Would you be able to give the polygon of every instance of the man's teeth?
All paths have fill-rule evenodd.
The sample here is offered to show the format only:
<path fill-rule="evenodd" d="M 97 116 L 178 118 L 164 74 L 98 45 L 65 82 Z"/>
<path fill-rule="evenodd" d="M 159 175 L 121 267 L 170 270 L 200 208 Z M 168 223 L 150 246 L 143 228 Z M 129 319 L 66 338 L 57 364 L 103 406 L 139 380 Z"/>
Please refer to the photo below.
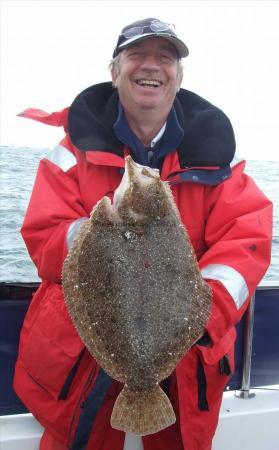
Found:
<path fill-rule="evenodd" d="M 162 83 L 160 81 L 156 80 L 151 80 L 141 79 L 143 80 L 138 80 L 135 82 L 141 86 L 146 86 L 159 87 Z"/>

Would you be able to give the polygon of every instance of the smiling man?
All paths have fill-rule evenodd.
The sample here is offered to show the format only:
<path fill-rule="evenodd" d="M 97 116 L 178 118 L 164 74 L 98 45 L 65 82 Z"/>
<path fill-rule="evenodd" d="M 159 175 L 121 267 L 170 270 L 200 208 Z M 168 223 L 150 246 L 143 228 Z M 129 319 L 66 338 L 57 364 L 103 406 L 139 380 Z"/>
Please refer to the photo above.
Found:
<path fill-rule="evenodd" d="M 149 17 L 126 26 L 120 34 L 110 67 L 112 82 L 92 86 L 79 94 L 69 108 L 49 114 L 40 110 L 28 109 L 20 115 L 52 125 L 63 126 L 67 135 L 40 164 L 22 231 L 29 253 L 37 267 L 42 283 L 35 295 L 24 322 L 15 374 L 15 389 L 21 399 L 45 428 L 40 446 L 40 450 L 180 450 L 210 450 L 217 424 L 222 394 L 234 367 L 233 349 L 236 336 L 235 325 L 241 318 L 256 287 L 269 265 L 271 242 L 271 203 L 244 172 L 244 162 L 232 165 L 235 149 L 234 133 L 229 120 L 222 111 L 194 93 L 180 88 L 182 80 L 181 58 L 188 56 L 188 48 L 177 36 L 172 25 Z M 124 157 L 130 153 L 137 163 L 158 169 L 162 180 L 168 181 L 183 222 L 192 242 L 202 275 L 212 290 L 211 315 L 201 338 L 183 358 L 163 386 L 172 403 L 176 416 L 175 424 L 157 433 L 142 438 L 113 429 L 110 425 L 111 412 L 116 398 L 122 387 L 107 376 L 84 346 L 68 315 L 61 286 L 61 273 L 63 262 L 82 223 L 87 220 L 95 204 L 106 195 L 112 197 L 120 182 L 124 171 Z"/>
<path fill-rule="evenodd" d="M 171 109 L 176 95 L 180 88 L 182 77 L 182 70 L 179 55 L 174 45 L 170 43 L 161 37 L 157 37 L 153 38 L 149 37 L 131 45 L 121 51 L 112 64 L 112 79 L 114 84 L 118 91 L 120 101 L 125 111 L 125 115 L 131 129 L 144 144 L 148 146 L 152 139 L 164 125 Z"/>

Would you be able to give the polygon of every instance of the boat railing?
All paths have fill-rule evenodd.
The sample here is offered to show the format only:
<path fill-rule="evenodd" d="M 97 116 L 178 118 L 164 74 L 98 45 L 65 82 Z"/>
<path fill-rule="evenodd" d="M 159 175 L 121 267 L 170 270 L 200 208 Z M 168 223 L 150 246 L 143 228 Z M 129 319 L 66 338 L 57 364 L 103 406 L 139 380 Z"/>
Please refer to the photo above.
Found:
<path fill-rule="evenodd" d="M 252 365 L 253 343 L 254 330 L 255 316 L 255 306 L 257 293 L 260 293 L 260 291 L 269 291 L 267 290 L 278 291 L 278 297 L 279 295 L 279 281 L 263 280 L 258 286 L 255 293 L 252 297 L 247 311 L 244 322 L 244 331 L 243 354 L 242 377 L 241 386 L 240 390 L 236 392 L 236 396 L 243 399 L 249 399 L 254 397 L 255 393 L 251 391 L 251 373 Z M 278 373 L 278 384 L 279 382 L 279 371 Z M 279 347 L 279 341 L 277 341 L 278 345 Z M 278 316 L 277 322 L 279 318 Z"/>
<path fill-rule="evenodd" d="M 279 329 L 278 325 L 279 313 L 279 282 L 263 281 L 258 287 L 251 301 L 250 306 L 245 316 L 237 327 L 238 336 L 235 351 L 236 370 L 227 388 L 232 391 L 239 391 L 239 398 L 248 399 L 252 397 L 252 390 L 258 386 L 279 385 Z M 0 370 L 3 381 L 0 385 L 0 415 L 11 414 L 18 414 L 27 412 L 13 391 L 12 383 L 14 367 L 17 355 L 19 335 L 23 320 L 29 305 L 32 294 L 38 288 L 38 283 L 0 283 Z"/>

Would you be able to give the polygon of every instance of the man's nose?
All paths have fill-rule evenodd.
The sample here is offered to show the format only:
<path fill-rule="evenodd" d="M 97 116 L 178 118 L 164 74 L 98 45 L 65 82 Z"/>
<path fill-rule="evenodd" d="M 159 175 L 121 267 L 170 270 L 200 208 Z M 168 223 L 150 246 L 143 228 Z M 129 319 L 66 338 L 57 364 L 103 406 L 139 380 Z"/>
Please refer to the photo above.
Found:
<path fill-rule="evenodd" d="M 149 54 L 147 55 L 146 55 L 142 62 L 141 69 L 145 70 L 154 71 L 158 71 L 160 68 L 158 60 L 159 59 L 155 56 L 157 55 Z"/>

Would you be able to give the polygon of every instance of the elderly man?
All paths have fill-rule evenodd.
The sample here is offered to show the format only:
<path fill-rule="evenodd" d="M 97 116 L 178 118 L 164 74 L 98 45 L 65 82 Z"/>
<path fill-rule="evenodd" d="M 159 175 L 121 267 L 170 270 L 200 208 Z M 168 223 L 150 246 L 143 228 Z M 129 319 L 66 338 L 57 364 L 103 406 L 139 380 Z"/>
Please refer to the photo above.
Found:
<path fill-rule="evenodd" d="M 269 264 L 271 236 L 271 204 L 244 172 L 244 162 L 231 167 L 235 149 L 234 134 L 229 120 L 219 109 L 195 94 L 180 88 L 182 79 L 181 58 L 188 56 L 188 48 L 177 36 L 172 26 L 152 18 L 130 24 L 122 30 L 115 48 L 111 65 L 112 82 L 93 86 L 80 93 L 70 107 L 58 113 L 47 114 L 39 110 L 29 109 L 20 115 L 53 125 L 64 126 L 66 135 L 59 145 L 41 162 L 22 231 L 29 252 L 43 281 L 34 297 L 24 323 L 15 375 L 15 391 L 45 429 L 40 450 L 82 449 L 105 450 L 139 449 L 152 450 L 209 450 L 217 424 L 222 393 L 233 370 L 233 350 L 236 334 L 234 326 L 240 320 L 257 285 L 263 276 Z M 110 425 L 110 418 L 115 399 L 121 389 L 119 384 L 105 376 L 80 339 L 67 313 L 61 287 L 61 267 L 81 224 L 87 219 L 95 204 L 106 194 L 112 197 L 123 176 L 124 156 L 130 153 L 136 162 L 159 169 L 161 178 L 169 182 L 183 222 L 187 229 L 198 259 L 202 275 L 212 289 L 212 311 L 202 338 L 185 356 L 164 385 L 176 414 L 176 423 L 161 432 L 141 438 L 113 429 Z"/>

